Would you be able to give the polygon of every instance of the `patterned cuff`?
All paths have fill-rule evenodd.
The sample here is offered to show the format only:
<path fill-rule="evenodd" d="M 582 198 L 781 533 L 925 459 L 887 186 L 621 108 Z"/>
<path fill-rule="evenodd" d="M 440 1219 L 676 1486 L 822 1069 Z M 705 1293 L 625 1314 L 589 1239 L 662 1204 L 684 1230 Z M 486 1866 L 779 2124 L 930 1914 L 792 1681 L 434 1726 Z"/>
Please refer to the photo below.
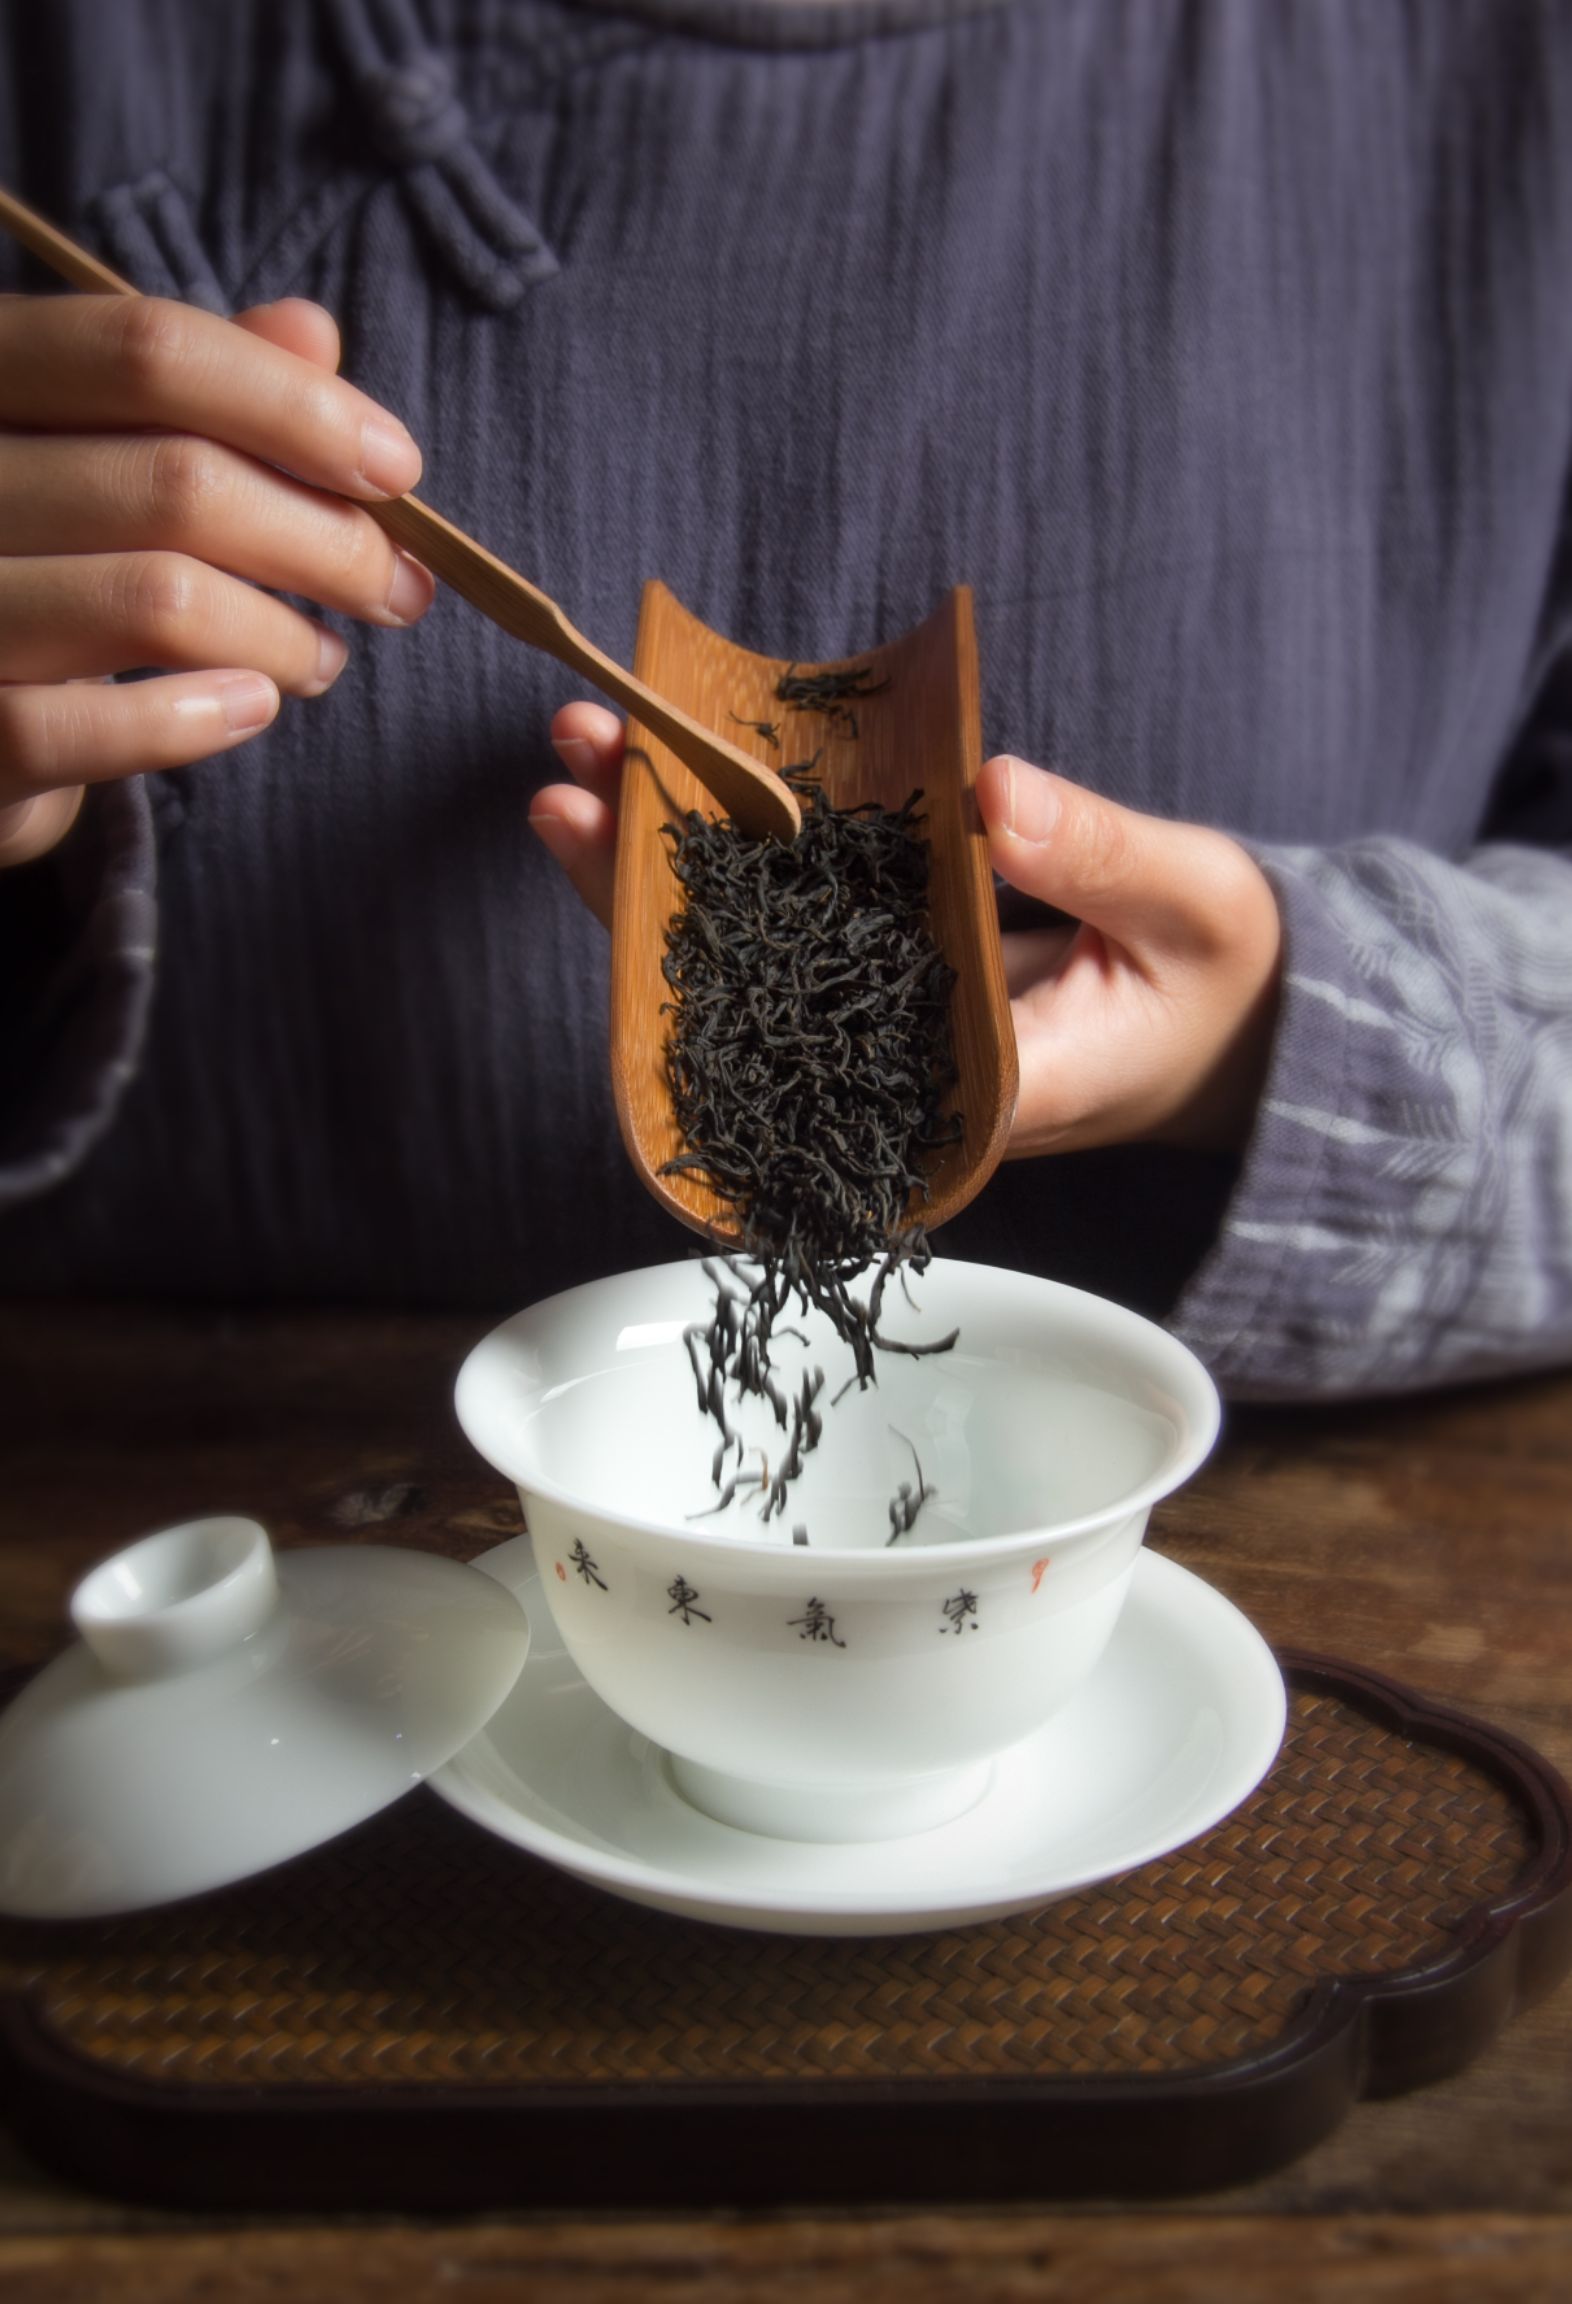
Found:
<path fill-rule="evenodd" d="M 39 941 L 13 923 L 4 1043 L 0 1051 L 0 1210 L 51 1191 L 74 1172 L 109 1128 L 142 1053 L 154 981 L 156 936 L 156 857 L 150 802 L 142 779 L 96 787 L 56 856 L 7 876 L 15 883 L 34 873 L 54 874 L 47 931 Z M 23 910 L 30 891 L 0 883 L 0 909 Z"/>
<path fill-rule="evenodd" d="M 1268 850 L 1259 856 L 1282 902 L 1286 934 L 1286 988 L 1270 1079 L 1221 1238 L 1177 1306 L 1176 1325 L 1237 1397 L 1285 1399 L 1396 1392 L 1521 1372 L 1572 1358 L 1572 1196 L 1566 1151 L 1572 1115 L 1572 869 L 1561 855 L 1497 843 L 1456 864 L 1395 838 L 1377 835 L 1334 851 Z"/>

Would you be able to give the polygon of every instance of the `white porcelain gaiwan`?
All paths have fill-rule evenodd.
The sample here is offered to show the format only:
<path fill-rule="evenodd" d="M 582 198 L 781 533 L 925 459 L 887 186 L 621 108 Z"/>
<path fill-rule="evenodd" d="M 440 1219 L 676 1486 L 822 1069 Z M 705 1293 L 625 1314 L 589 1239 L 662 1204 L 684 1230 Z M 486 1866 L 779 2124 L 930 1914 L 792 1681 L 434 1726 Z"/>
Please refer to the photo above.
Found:
<path fill-rule="evenodd" d="M 876 1385 L 832 1400 L 850 1374 L 850 1354 L 819 1317 L 792 1320 L 802 1339 L 777 1344 L 776 1372 L 789 1395 L 807 1368 L 824 1369 L 823 1437 L 793 1484 L 784 1516 L 763 1524 L 756 1487 L 716 1512 L 710 1465 L 718 1434 L 700 1409 L 683 1331 L 710 1319 L 714 1286 L 697 1260 L 593 1282 L 523 1311 L 474 1349 L 457 1383 L 458 1417 L 479 1452 L 518 1486 L 553 1620 L 582 1677 L 624 1721 L 663 1747 L 678 1791 L 721 1822 L 786 1838 L 823 1841 L 897 1837 L 948 1821 L 983 1796 L 994 1756 L 1036 1731 L 1093 1671 L 1119 1616 L 1153 1504 L 1193 1474 L 1217 1436 L 1219 1399 L 1201 1363 L 1162 1329 L 1102 1299 L 1016 1272 L 943 1260 L 885 1299 L 882 1333 L 911 1344 L 960 1330 L 954 1349 L 925 1357 L 880 1353 Z M 766 1406 L 730 1412 L 757 1465 L 785 1442 Z M 891 1544 L 891 1506 L 903 1486 L 930 1492 L 910 1531 Z"/>

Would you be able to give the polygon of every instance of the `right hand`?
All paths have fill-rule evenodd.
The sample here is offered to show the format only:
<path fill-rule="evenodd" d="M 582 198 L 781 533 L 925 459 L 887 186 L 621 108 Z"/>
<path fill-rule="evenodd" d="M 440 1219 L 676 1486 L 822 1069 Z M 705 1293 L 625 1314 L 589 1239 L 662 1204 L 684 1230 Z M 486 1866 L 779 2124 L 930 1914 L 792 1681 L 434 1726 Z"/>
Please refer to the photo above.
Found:
<path fill-rule="evenodd" d="M 242 742 L 274 719 L 282 694 L 311 698 L 331 686 L 347 656 L 340 638 L 270 593 L 289 592 L 384 627 L 410 625 L 431 605 L 434 581 L 347 498 L 382 499 L 404 494 L 420 476 L 420 453 L 399 421 L 338 376 L 338 327 L 321 307 L 295 298 L 226 320 L 161 298 L 0 296 L 0 865 L 26 862 L 52 848 L 71 825 L 85 784 L 189 764 Z M 108 675 L 147 667 L 166 675 L 115 686 Z"/>

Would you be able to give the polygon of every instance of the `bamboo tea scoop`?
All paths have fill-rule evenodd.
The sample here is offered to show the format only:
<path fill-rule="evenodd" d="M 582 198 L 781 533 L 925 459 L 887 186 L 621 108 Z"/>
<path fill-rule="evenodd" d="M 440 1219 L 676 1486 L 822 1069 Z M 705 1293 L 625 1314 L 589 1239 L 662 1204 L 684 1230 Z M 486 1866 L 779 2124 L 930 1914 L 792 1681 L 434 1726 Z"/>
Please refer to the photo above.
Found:
<path fill-rule="evenodd" d="M 412 552 L 457 593 L 513 637 L 556 658 L 591 683 L 663 740 L 728 816 L 751 834 L 790 840 L 800 826 L 800 811 L 791 793 L 774 771 L 631 675 L 581 635 L 551 598 L 417 498 L 360 504 L 398 545 Z M 140 291 L 18 199 L 0 188 L 0 224 L 44 263 L 78 288 L 130 298 Z"/>
<path fill-rule="evenodd" d="M 948 1105 L 961 1116 L 963 1132 L 939 1157 L 908 1214 L 931 1229 L 955 1214 L 982 1188 L 1003 1155 L 1015 1108 L 1017 1063 L 988 845 L 973 790 L 981 761 L 978 661 L 970 590 L 955 589 L 926 621 L 903 637 L 851 660 L 811 665 L 758 656 L 726 640 L 686 611 L 662 583 L 645 586 L 635 662 L 641 677 L 701 718 L 754 724 L 747 740 L 784 765 L 817 758 L 815 773 L 833 807 L 874 803 L 897 810 L 920 788 L 923 829 L 931 848 L 930 926 L 956 977 L 950 1024 L 958 1077 Z M 612 952 L 612 1075 L 623 1139 L 637 1170 L 666 1209 L 722 1246 L 736 1244 L 736 1216 L 695 1169 L 665 1175 L 664 1165 L 684 1148 L 673 1115 L 665 1063 L 670 993 L 661 971 L 667 925 L 683 899 L 660 829 L 703 805 L 700 785 L 652 725 L 631 722 L 621 799 Z M 866 670 L 865 693 L 843 711 L 817 711 L 781 699 L 778 685 L 853 669 Z"/>

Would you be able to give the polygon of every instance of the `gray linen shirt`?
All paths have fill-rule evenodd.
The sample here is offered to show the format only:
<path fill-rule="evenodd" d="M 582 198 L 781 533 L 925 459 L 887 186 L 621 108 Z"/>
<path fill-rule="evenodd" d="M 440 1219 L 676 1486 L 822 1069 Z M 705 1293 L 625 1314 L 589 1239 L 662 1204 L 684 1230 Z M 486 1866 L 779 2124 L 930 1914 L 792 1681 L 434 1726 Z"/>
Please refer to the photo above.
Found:
<path fill-rule="evenodd" d="M 242 0 L 2 1 L 0 171 L 144 287 L 225 308 L 305 293 L 340 314 L 348 373 L 403 414 L 427 450 L 426 496 L 548 587 L 607 650 L 631 656 L 640 579 L 658 573 L 706 621 L 772 654 L 841 656 L 906 630 L 956 581 L 976 588 L 987 744 L 1052 763 L 1131 805 L 1237 832 L 1271 875 L 1287 924 L 1287 986 L 1260 1123 L 1240 1164 L 1145 1147 L 1010 1165 L 938 1245 L 1097 1286 L 1167 1316 L 1235 1395 L 1302 1397 L 1422 1385 L 1562 1360 L 1572 1346 L 1572 583 L 1564 516 L 1572 428 L 1572 12 L 1550 0 L 893 0 L 832 10 L 718 0 Z M 544 730 L 574 683 L 447 597 L 413 635 L 355 631 L 343 680 L 230 759 L 98 792 L 58 858 L 0 879 L 0 1288 L 504 1306 L 691 1245 L 642 1193 L 619 1148 L 606 1078 L 604 942 L 525 829 L 529 790 L 556 775 Z"/>

